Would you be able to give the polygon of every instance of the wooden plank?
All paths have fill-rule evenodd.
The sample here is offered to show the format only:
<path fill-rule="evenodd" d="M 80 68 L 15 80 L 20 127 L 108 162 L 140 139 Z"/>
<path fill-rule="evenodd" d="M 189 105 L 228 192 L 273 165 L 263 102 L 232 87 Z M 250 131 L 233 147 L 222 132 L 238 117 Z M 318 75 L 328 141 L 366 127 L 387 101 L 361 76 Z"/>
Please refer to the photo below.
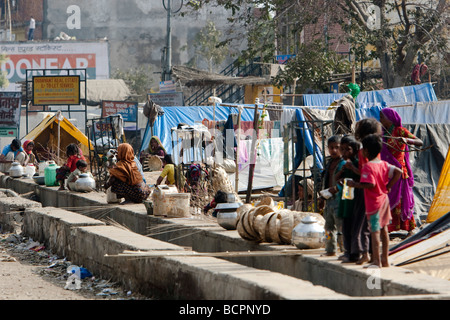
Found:
<path fill-rule="evenodd" d="M 141 258 L 174 257 L 189 256 L 202 257 L 230 257 L 269 256 L 292 255 L 317 254 L 323 251 L 313 250 L 307 250 L 291 249 L 293 250 L 259 251 L 253 251 L 211 252 L 180 251 L 131 251 L 125 250 L 123 253 L 115 255 L 105 255 L 108 257 L 113 257 Z"/>
<path fill-rule="evenodd" d="M 389 260 L 391 264 L 396 265 L 425 254 L 433 250 L 437 249 L 446 245 L 450 245 L 450 229 L 446 230 L 428 239 L 422 241 L 416 244 L 406 248 L 393 254 L 389 256 Z"/>

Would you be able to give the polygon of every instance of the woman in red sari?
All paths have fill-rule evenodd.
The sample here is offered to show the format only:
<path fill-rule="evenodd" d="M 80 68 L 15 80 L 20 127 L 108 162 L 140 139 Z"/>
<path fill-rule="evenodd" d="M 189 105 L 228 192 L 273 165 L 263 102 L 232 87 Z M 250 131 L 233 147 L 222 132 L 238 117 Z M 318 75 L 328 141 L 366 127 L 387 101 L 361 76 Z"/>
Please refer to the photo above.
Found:
<path fill-rule="evenodd" d="M 390 108 L 383 108 L 380 113 L 380 121 L 383 126 L 383 148 L 381 154 L 381 159 L 402 169 L 402 177 L 392 188 L 389 194 L 389 198 L 393 220 L 388 227 L 389 232 L 401 230 L 405 230 L 411 232 L 416 226 L 414 218 L 414 200 L 413 191 L 414 179 L 409 160 L 409 145 L 419 146 L 423 146 L 423 141 L 415 136 L 402 126 L 400 115 L 394 110 Z"/>

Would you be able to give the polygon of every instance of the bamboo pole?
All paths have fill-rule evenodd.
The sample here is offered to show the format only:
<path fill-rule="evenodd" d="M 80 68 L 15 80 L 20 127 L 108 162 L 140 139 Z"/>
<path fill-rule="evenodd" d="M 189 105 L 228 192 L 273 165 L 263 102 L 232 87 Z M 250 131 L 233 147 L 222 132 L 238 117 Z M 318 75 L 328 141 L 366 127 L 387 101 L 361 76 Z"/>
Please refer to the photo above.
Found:
<path fill-rule="evenodd" d="M 238 193 L 239 175 L 239 159 L 240 143 L 241 123 L 241 113 L 242 113 L 241 109 L 239 109 L 237 123 L 238 132 L 237 137 L 236 155 L 236 159 L 235 178 L 235 189 L 236 193 Z"/>
<path fill-rule="evenodd" d="M 352 83 L 356 83 L 355 80 L 356 82 L 355 68 L 354 63 L 352 66 Z"/>
<path fill-rule="evenodd" d="M 316 253 L 320 250 L 311 250 L 289 249 L 290 250 L 270 251 L 245 251 L 207 252 L 185 251 L 177 250 L 161 252 L 162 251 L 130 251 L 126 250 L 122 253 L 117 254 L 113 255 L 105 255 L 105 257 L 110 258 L 115 258 L 119 257 L 126 258 L 148 258 L 171 257 L 184 257 L 188 256 L 197 257 L 237 257 L 260 256 L 277 256 L 288 255 L 292 256 L 299 255 L 303 255 L 306 253 Z"/>
<path fill-rule="evenodd" d="M 256 159 L 256 144 L 258 137 L 258 131 L 259 133 L 258 126 L 259 115 L 258 110 L 258 105 L 259 104 L 255 103 L 254 112 L 254 119 L 253 123 L 254 131 L 253 129 L 254 134 L 253 134 L 250 158 L 249 173 L 248 184 L 246 196 L 246 203 L 250 203 L 252 189 L 254 172 Z"/>

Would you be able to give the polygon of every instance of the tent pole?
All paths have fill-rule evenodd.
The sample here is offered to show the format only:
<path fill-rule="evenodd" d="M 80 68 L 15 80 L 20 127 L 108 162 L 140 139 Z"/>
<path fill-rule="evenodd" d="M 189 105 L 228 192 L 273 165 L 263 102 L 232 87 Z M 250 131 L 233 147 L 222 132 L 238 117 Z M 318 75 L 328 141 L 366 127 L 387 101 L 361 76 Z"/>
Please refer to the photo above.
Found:
<path fill-rule="evenodd" d="M 251 152 L 250 159 L 248 184 L 246 198 L 246 203 L 250 203 L 251 196 L 252 190 L 253 178 L 255 166 L 256 158 L 256 144 L 258 137 L 258 122 L 259 118 L 258 107 L 258 103 L 255 103 L 254 114 L 253 131 L 252 144 L 250 152 Z"/>
<path fill-rule="evenodd" d="M 240 107 L 239 110 L 237 124 L 238 131 L 237 138 L 236 155 L 236 159 L 235 178 L 235 187 L 236 193 L 238 193 L 239 173 L 239 153 L 240 141 L 241 121 L 241 114 L 242 112 Z"/>

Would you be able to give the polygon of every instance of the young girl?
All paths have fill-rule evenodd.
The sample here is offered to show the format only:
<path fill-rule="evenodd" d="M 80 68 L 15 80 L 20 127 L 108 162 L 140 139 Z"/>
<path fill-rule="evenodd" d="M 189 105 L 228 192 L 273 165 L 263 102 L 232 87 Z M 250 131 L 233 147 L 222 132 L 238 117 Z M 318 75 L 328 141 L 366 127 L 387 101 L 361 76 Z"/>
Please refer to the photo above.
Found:
<path fill-rule="evenodd" d="M 342 219 L 342 226 L 344 249 L 345 251 L 343 255 L 338 258 L 345 263 L 358 261 L 360 253 L 355 245 L 353 232 L 354 212 L 354 207 L 355 199 L 340 199 L 338 211 L 338 218 Z M 342 190 L 343 179 L 348 178 L 352 179 L 355 181 L 359 181 L 358 159 L 357 155 L 360 148 L 360 145 L 353 136 L 346 135 L 341 139 L 340 148 L 342 156 L 346 162 L 338 172 L 335 177 L 339 189 Z"/>
<path fill-rule="evenodd" d="M 381 136 L 377 134 L 372 134 L 367 136 L 362 140 L 363 146 L 363 154 L 370 160 L 362 169 L 360 182 L 349 181 L 347 185 L 360 189 L 364 189 L 364 195 L 366 206 L 365 214 L 366 214 L 370 229 L 372 242 L 372 265 L 379 267 L 389 267 L 388 261 L 389 241 L 388 226 L 392 218 L 390 208 L 389 199 L 387 195 L 392 186 L 401 178 L 402 170 L 380 159 L 379 155 L 383 145 Z M 380 254 L 380 245 L 382 241 L 381 257 Z"/>
<path fill-rule="evenodd" d="M 170 155 L 166 155 L 162 160 L 163 164 L 163 170 L 160 176 L 159 176 L 155 185 L 160 185 L 165 177 L 167 177 L 166 180 L 166 184 L 170 185 L 174 185 L 175 183 L 175 168 L 174 164 Z"/>
<path fill-rule="evenodd" d="M 68 158 L 66 164 L 57 169 L 56 172 L 57 174 L 56 179 L 60 184 L 59 190 L 66 190 L 65 185 L 65 181 L 69 174 L 77 169 L 76 164 L 78 160 L 86 160 L 77 144 L 73 143 L 66 146 L 66 154 Z"/>
<path fill-rule="evenodd" d="M 25 164 L 25 165 L 29 164 L 33 164 L 37 169 L 39 162 L 39 161 L 37 157 L 34 153 L 33 150 L 35 145 L 33 140 L 26 140 L 23 144 L 23 149 L 24 151 L 27 155 L 28 156 L 26 161 Z"/>

